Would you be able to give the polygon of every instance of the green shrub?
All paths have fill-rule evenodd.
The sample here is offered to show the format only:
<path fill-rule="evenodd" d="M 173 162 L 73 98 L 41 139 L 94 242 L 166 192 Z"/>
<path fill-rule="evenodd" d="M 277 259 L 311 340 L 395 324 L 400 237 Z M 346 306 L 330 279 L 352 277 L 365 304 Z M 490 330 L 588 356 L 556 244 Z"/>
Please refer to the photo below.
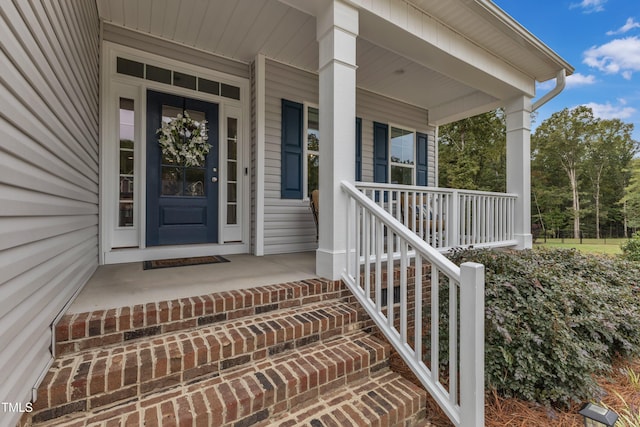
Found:
<path fill-rule="evenodd" d="M 598 398 L 599 390 L 592 375 L 611 370 L 612 359 L 617 356 L 634 357 L 640 355 L 640 267 L 622 260 L 583 255 L 574 250 L 543 250 L 514 252 L 480 251 L 455 252 L 451 257 L 458 264 L 469 261 L 483 263 L 486 269 L 486 284 L 485 363 L 487 388 L 496 390 L 502 395 L 558 406 Z"/>
<path fill-rule="evenodd" d="M 626 260 L 640 262 L 640 231 L 633 234 L 631 239 L 627 240 L 626 242 L 622 243 L 621 248 L 623 253 L 622 255 Z"/>

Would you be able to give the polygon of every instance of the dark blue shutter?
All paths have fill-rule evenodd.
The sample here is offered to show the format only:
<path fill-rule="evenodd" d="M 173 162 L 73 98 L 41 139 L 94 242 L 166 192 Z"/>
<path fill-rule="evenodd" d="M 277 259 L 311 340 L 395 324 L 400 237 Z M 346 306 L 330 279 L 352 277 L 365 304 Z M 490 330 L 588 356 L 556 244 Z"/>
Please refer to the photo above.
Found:
<path fill-rule="evenodd" d="M 356 181 L 362 181 L 362 118 L 356 118 L 356 142 L 355 140 L 356 148 Z"/>
<path fill-rule="evenodd" d="M 380 123 L 374 122 L 374 133 L 373 137 L 374 149 L 374 182 L 383 183 L 388 183 L 388 152 L 389 148 L 388 139 L 388 125 Z"/>
<path fill-rule="evenodd" d="M 428 186 L 428 138 L 426 134 L 416 133 L 416 185 L 423 186 Z"/>
<path fill-rule="evenodd" d="M 282 104 L 281 155 L 281 197 L 284 199 L 302 199 L 303 195 L 303 178 L 302 174 L 303 160 L 303 137 L 302 133 L 303 129 L 303 105 L 283 99 Z"/>

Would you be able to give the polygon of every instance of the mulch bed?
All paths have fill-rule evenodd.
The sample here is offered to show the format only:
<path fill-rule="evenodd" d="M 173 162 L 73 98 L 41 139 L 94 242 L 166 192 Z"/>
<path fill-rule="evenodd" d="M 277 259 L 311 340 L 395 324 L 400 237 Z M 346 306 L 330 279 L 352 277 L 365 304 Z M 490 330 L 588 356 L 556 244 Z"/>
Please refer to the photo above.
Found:
<path fill-rule="evenodd" d="M 549 426 L 560 427 L 581 427 L 585 424 L 578 412 L 583 404 L 576 404 L 563 411 L 556 410 L 537 404 L 516 399 L 499 397 L 495 392 L 488 392 L 486 396 L 485 415 L 485 427 L 502 427 L 506 426 L 521 427 Z M 620 415 L 625 409 L 625 402 L 637 412 L 640 411 L 640 385 L 631 384 L 625 374 L 620 371 L 627 366 L 640 375 L 640 359 L 634 362 L 624 361 L 618 361 L 614 366 L 613 372 L 606 376 L 599 377 L 598 382 L 606 393 L 602 401 Z M 433 427 L 452 427 L 453 425 L 434 400 L 428 395 L 427 400 L 427 419 Z M 391 369 L 419 386 L 422 386 L 415 376 L 396 352 L 392 350 L 391 359 Z M 623 398 L 624 402 L 617 396 L 616 391 Z"/>

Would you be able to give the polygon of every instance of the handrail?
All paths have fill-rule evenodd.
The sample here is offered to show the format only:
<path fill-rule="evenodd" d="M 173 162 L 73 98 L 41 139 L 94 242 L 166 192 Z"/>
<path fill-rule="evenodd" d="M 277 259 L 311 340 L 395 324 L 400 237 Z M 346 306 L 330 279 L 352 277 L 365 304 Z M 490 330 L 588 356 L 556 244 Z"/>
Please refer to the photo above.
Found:
<path fill-rule="evenodd" d="M 460 194 L 466 194 L 490 196 L 501 196 L 517 198 L 517 194 L 513 193 L 491 192 L 478 190 L 456 189 L 441 187 L 418 186 L 414 185 L 406 185 L 370 182 L 357 182 L 357 187 L 362 189 L 365 188 L 376 189 L 380 188 L 392 190 L 424 192 L 445 193 L 452 194 L 456 192 Z"/>
<path fill-rule="evenodd" d="M 455 426 L 480 427 L 484 426 L 484 266 L 473 263 L 465 263 L 458 267 L 404 225 L 395 217 L 349 182 L 343 181 L 341 185 L 348 198 L 346 265 L 342 278 L 358 301 Z M 399 302 L 394 301 L 397 290 Z M 442 378 L 441 371 L 449 374 Z M 426 331 L 423 337 L 423 323 Z"/>

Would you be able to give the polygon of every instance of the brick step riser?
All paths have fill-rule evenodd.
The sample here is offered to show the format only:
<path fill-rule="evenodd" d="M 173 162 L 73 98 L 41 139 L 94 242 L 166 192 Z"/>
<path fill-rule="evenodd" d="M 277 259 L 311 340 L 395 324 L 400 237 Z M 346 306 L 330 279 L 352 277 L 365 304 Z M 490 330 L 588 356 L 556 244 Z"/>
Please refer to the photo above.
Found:
<path fill-rule="evenodd" d="M 353 382 L 366 379 L 371 375 L 388 369 L 389 347 L 359 331 L 349 337 L 337 338 L 325 344 L 317 344 L 294 351 L 294 355 L 283 355 L 251 365 L 241 366 L 210 379 L 191 385 L 178 387 L 88 414 L 76 414 L 77 419 L 49 421 L 45 426 L 81 426 L 96 423 L 103 425 L 149 426 L 182 424 L 193 425 L 248 427 L 262 421 L 294 411 L 309 401 Z"/>
<path fill-rule="evenodd" d="M 275 321 L 266 321 L 254 324 L 252 329 L 235 322 L 227 328 L 218 327 L 218 331 L 205 328 L 191 337 L 184 333 L 153 339 L 148 343 L 102 351 L 91 361 L 86 357 L 79 357 L 71 364 L 65 359 L 58 360 L 38 391 L 39 398 L 34 405 L 34 417 L 41 420 L 74 412 L 84 411 L 145 395 L 152 392 L 209 378 L 244 363 L 255 363 L 268 357 L 273 357 L 285 351 L 328 340 L 362 328 L 367 324 L 355 310 L 343 303 L 343 307 L 336 306 L 329 310 L 318 310 Z"/>
<path fill-rule="evenodd" d="M 417 386 L 399 378 L 397 374 L 386 371 L 362 381 L 357 385 L 352 385 L 346 390 L 339 390 L 323 396 L 315 403 L 300 410 L 275 419 L 266 420 L 255 424 L 254 427 L 276 426 L 281 427 L 308 426 L 367 426 L 374 425 L 396 427 L 415 426 L 426 417 L 425 405 L 426 393 Z"/>
<path fill-rule="evenodd" d="M 56 352 L 57 357 L 114 344 L 123 343 L 142 338 L 205 326 L 288 308 L 293 308 L 320 301 L 335 300 L 347 301 L 351 294 L 340 281 L 329 281 L 317 279 L 228 292 L 120 308 L 68 315 L 64 316 L 55 328 Z"/>

